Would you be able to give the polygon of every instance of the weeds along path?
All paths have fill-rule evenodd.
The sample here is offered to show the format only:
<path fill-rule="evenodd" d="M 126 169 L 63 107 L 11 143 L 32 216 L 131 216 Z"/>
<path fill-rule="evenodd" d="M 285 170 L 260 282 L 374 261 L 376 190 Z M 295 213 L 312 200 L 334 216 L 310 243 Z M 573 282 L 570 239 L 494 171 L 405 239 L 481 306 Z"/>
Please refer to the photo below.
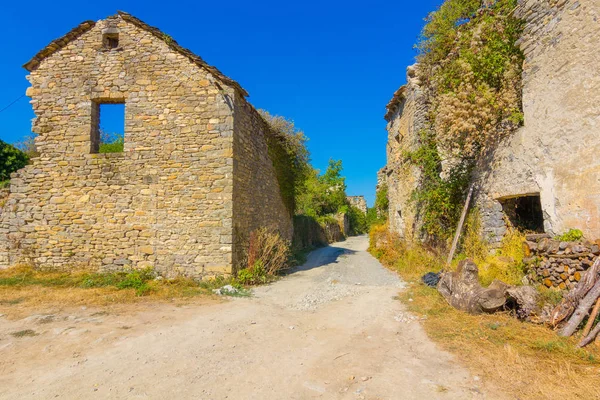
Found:
<path fill-rule="evenodd" d="M 35 315 L 15 322 L 0 318 L 0 399 L 102 398 L 124 399 L 395 399 L 501 399 L 501 395 L 491 393 L 485 383 L 458 365 L 449 354 L 440 350 L 428 339 L 415 318 L 406 312 L 402 303 L 394 299 L 403 286 L 401 281 L 367 253 L 368 237 L 361 236 L 313 252 L 305 265 L 274 284 L 255 289 L 253 297 L 178 307 L 166 304 L 124 306 L 106 311 L 86 309 L 63 311 L 50 317 Z M 30 329 L 35 336 L 14 337 L 10 333 Z"/>

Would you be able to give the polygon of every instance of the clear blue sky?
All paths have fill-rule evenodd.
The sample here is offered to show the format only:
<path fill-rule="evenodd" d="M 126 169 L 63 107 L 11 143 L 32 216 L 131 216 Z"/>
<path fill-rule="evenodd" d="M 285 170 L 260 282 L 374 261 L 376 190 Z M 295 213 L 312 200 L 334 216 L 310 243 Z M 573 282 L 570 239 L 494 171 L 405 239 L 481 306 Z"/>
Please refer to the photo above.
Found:
<path fill-rule="evenodd" d="M 84 20 L 99 20 L 121 9 L 162 30 L 237 81 L 250 93 L 249 99 L 254 106 L 291 119 L 307 134 L 314 167 L 324 170 L 330 158 L 342 159 L 350 196 L 364 194 L 371 206 L 373 202 L 377 170 L 385 164 L 386 135 L 384 118 L 385 106 L 397 88 L 405 82 L 405 68 L 414 62 L 413 46 L 423 25 L 423 18 L 441 4 L 442 0 L 370 2 L 328 1 L 204 1 L 178 2 L 128 1 L 59 2 L 31 0 L 5 2 L 0 17 L 5 34 L 0 62 L 0 110 L 23 94 L 29 85 L 25 78 L 27 71 L 20 66 L 52 40 L 62 35 Z M 34 116 L 26 96 L 0 115 L 0 138 L 10 143 L 18 141 L 30 133 L 31 120 Z"/>

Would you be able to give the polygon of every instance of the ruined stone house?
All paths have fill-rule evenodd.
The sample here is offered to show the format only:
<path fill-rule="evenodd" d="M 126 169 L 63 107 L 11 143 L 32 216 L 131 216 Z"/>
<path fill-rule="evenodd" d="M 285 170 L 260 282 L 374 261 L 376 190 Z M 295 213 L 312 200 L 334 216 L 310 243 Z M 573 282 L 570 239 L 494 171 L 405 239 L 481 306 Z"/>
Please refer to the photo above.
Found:
<path fill-rule="evenodd" d="M 362 196 L 347 196 L 347 199 L 350 204 L 350 205 L 355 207 L 361 211 L 366 214 L 367 212 L 367 203 L 365 198 L 361 195 Z"/>
<path fill-rule="evenodd" d="M 0 216 L 0 268 L 26 261 L 40 267 L 67 268 L 80 266 L 103 269 L 152 267 L 166 275 L 208 276 L 231 273 L 243 257 L 245 243 L 251 232 L 261 227 L 276 229 L 286 238 L 292 238 L 291 214 L 283 200 L 267 144 L 268 126 L 246 99 L 247 93 L 240 85 L 157 29 L 126 13 L 120 12 L 103 20 L 83 22 L 64 36 L 53 41 L 25 64 L 31 86 L 27 91 L 36 116 L 33 125 L 39 157 L 12 177 L 10 194 Z M 104 103 L 124 103 L 124 149 L 122 153 L 98 154 L 100 110 Z"/>
<path fill-rule="evenodd" d="M 477 171 L 477 190 L 475 202 L 482 215 L 483 233 L 488 240 L 495 243 L 502 238 L 509 223 L 533 231 L 560 234 L 572 228 L 580 228 L 589 239 L 600 238 L 600 75 L 595 67 L 600 65 L 600 53 L 597 48 L 600 37 L 600 1 L 552 0 L 522 0 L 515 12 L 526 23 L 520 45 L 525 55 L 523 78 L 523 100 L 524 126 L 501 143 L 495 150 L 491 161 L 485 169 Z M 389 212 L 390 228 L 396 232 L 409 237 L 418 229 L 418 219 L 409 195 L 418 185 L 419 172 L 403 158 L 404 152 L 418 146 L 418 133 L 424 126 L 427 109 L 420 83 L 409 67 L 407 83 L 394 96 L 387 108 L 388 134 L 387 165 L 385 171 L 390 203 Z"/>

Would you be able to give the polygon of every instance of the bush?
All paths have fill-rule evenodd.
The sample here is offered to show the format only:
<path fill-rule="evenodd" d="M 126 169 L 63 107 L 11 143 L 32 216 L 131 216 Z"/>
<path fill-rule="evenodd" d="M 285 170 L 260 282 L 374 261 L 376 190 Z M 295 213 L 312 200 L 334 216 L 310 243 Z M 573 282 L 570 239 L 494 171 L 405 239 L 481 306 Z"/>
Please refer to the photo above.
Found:
<path fill-rule="evenodd" d="M 10 179 L 10 174 L 28 165 L 29 159 L 25 153 L 15 147 L 0 140 L 0 182 L 6 181 Z"/>
<path fill-rule="evenodd" d="M 101 131 L 101 142 L 99 146 L 99 153 L 119 153 L 124 151 L 124 136 L 121 134 L 108 134 Z"/>
<path fill-rule="evenodd" d="M 583 237 L 583 233 L 581 230 L 577 229 L 570 229 L 569 231 L 562 235 L 559 236 L 558 235 L 556 239 L 561 241 L 568 242 L 573 242 L 580 241 Z"/>
<path fill-rule="evenodd" d="M 259 110 L 259 113 L 269 126 L 271 131 L 267 136 L 268 149 L 269 155 L 273 163 L 282 196 L 290 214 L 294 214 L 298 197 L 306 190 L 306 182 L 312 168 L 309 163 L 309 154 L 306 144 L 307 139 L 303 132 L 297 129 L 292 121 L 290 121 L 280 116 L 274 116 L 263 110 Z"/>
<path fill-rule="evenodd" d="M 238 271 L 237 277 L 239 282 L 243 284 L 257 284 L 264 283 L 274 278 L 289 266 L 289 262 L 291 258 L 290 243 L 282 238 L 277 232 L 265 228 L 261 228 L 251 233 L 249 243 L 247 254 L 246 267 Z"/>

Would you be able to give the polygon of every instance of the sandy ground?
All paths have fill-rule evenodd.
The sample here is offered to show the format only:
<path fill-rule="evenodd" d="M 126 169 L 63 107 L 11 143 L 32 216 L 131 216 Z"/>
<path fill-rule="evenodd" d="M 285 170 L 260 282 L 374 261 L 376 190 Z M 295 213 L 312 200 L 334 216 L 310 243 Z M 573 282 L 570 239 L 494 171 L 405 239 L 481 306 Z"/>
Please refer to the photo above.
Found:
<path fill-rule="evenodd" d="M 255 289 L 253 297 L 179 306 L 166 304 L 132 305 L 106 309 L 68 309 L 49 315 L 33 315 L 15 321 L 0 316 L 0 398 L 5 399 L 169 399 L 495 399 L 502 398 L 477 376 L 473 376 L 427 338 L 416 317 L 406 312 L 402 303 L 394 298 L 404 284 L 366 252 L 368 239 L 365 235 L 312 252 L 306 265 L 274 284 Z M 10 333 L 32 329 L 37 336 L 15 338 Z"/>

